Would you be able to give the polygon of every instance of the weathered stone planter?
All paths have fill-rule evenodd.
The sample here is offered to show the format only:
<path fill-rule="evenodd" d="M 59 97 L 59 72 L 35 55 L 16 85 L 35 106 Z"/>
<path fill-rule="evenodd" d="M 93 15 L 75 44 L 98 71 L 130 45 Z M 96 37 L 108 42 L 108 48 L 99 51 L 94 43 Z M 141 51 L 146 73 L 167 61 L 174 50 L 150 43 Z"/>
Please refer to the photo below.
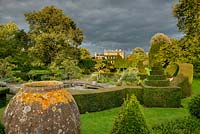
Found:
<path fill-rule="evenodd" d="M 81 134 L 80 125 L 80 121 L 78 108 L 71 94 L 67 90 L 63 88 L 62 82 L 54 81 L 42 81 L 40 82 L 35 82 L 24 84 L 23 88 L 16 94 L 10 102 L 5 111 L 3 119 L 4 124 L 6 133 L 13 134 L 27 134 L 25 133 L 32 134 Z"/>

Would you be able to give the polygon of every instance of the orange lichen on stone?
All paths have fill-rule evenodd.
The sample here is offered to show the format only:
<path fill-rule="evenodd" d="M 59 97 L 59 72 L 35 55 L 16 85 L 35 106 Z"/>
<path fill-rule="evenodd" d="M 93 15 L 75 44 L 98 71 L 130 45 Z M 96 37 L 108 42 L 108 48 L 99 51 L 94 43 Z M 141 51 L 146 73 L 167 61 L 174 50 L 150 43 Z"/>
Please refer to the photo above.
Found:
<path fill-rule="evenodd" d="M 49 87 L 59 85 L 62 83 L 58 81 L 38 81 L 36 82 L 28 83 L 24 84 L 24 87 Z"/>
<path fill-rule="evenodd" d="M 37 103 L 36 102 L 41 104 L 42 106 L 42 110 L 46 110 L 50 105 L 54 105 L 58 103 L 68 103 L 72 101 L 72 96 L 69 92 L 64 89 L 58 89 L 60 90 L 55 90 L 47 92 L 35 93 L 26 93 L 22 91 L 20 94 L 18 94 L 16 99 L 18 100 L 22 100 L 22 103 L 27 104 L 31 106 L 33 103 Z"/>

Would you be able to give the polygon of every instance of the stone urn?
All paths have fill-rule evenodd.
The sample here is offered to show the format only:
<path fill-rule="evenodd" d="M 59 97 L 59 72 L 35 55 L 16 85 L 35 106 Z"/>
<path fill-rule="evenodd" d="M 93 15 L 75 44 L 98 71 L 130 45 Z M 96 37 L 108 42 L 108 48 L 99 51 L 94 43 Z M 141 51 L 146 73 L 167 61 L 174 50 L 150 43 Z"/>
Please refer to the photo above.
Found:
<path fill-rule="evenodd" d="M 39 82 L 35 82 L 24 84 L 22 89 L 14 96 L 8 105 L 4 113 L 3 121 L 5 128 L 5 132 L 8 134 L 81 134 L 80 123 L 80 115 L 76 104 L 72 96 L 64 87 L 62 82 L 54 81 L 41 81 Z"/>

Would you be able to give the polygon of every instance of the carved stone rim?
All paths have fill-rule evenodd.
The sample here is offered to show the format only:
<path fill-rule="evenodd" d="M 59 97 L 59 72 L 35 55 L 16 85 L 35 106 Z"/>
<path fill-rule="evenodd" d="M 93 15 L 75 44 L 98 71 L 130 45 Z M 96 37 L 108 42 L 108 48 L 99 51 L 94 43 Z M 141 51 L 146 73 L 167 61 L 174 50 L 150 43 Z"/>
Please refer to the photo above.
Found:
<path fill-rule="evenodd" d="M 23 84 L 23 86 L 22 90 L 25 92 L 45 92 L 54 90 L 64 88 L 63 82 L 57 81 L 35 81 L 37 82 L 32 82 Z"/>

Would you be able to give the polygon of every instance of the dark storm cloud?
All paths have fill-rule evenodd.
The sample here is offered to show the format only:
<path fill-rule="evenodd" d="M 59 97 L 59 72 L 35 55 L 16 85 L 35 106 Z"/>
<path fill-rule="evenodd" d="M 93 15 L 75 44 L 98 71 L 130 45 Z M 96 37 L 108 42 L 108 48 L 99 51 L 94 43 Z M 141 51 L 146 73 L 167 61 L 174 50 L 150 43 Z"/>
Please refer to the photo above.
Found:
<path fill-rule="evenodd" d="M 177 32 L 176 22 L 177 20 L 173 17 L 171 12 L 171 8 L 173 4 L 173 0 L 0 0 L 0 23 L 5 23 L 9 21 L 13 21 L 18 24 L 21 28 L 28 29 L 28 25 L 26 23 L 23 15 L 25 12 L 29 12 L 33 10 L 38 10 L 48 5 L 54 5 L 64 10 L 65 14 L 70 16 L 84 32 L 85 40 L 82 46 L 88 48 L 92 53 L 96 52 L 100 52 L 106 49 L 123 49 L 127 51 L 132 51 L 130 50 L 136 47 L 141 47 L 148 51 L 149 45 L 149 40 L 155 33 L 160 32 L 167 34 L 169 36 L 180 37 L 182 34 Z"/>

